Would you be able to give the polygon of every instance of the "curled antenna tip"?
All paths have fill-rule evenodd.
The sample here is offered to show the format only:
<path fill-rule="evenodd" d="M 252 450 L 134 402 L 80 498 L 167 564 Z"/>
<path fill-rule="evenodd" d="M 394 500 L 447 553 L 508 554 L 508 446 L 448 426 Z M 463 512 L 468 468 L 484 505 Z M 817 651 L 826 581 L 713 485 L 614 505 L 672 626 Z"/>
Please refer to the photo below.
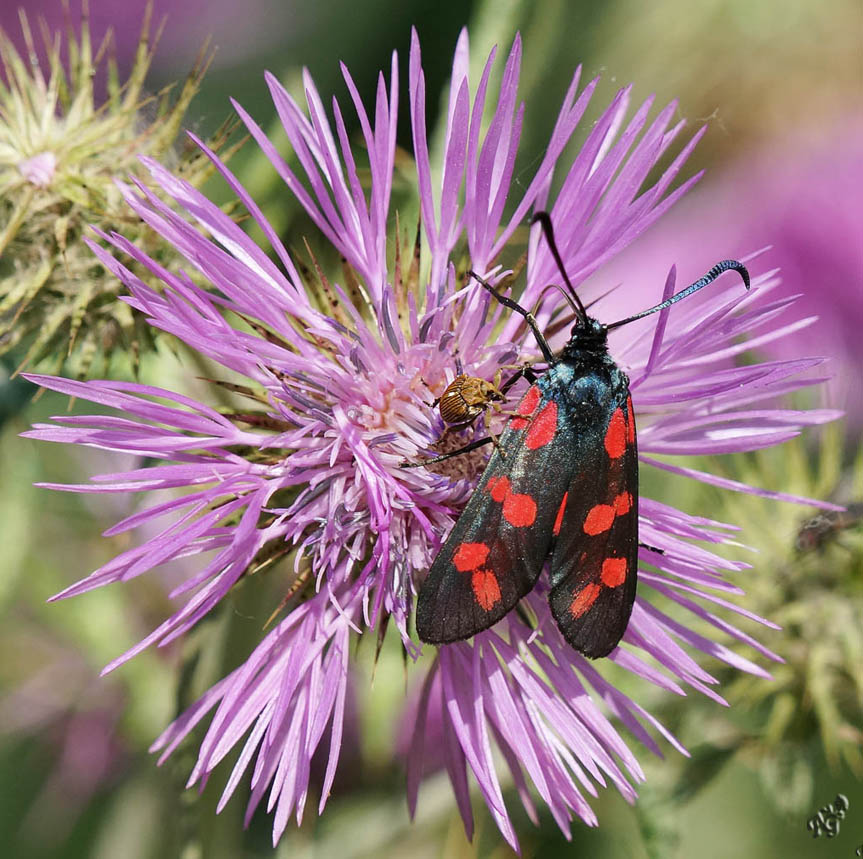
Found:
<path fill-rule="evenodd" d="M 717 277 L 724 272 L 730 270 L 734 270 L 740 275 L 747 290 L 751 288 L 751 281 L 749 273 L 747 269 L 741 262 L 731 259 L 720 261 L 715 265 L 709 274 L 712 274 L 713 277 Z"/>
<path fill-rule="evenodd" d="M 734 270 L 740 275 L 747 290 L 751 287 L 749 272 L 744 265 L 737 260 L 727 259 L 717 263 L 702 277 L 684 289 L 652 308 L 605 326 L 606 330 L 611 330 L 625 324 L 635 321 L 653 313 L 663 310 L 695 292 L 712 283 L 723 273 L 730 270 Z"/>

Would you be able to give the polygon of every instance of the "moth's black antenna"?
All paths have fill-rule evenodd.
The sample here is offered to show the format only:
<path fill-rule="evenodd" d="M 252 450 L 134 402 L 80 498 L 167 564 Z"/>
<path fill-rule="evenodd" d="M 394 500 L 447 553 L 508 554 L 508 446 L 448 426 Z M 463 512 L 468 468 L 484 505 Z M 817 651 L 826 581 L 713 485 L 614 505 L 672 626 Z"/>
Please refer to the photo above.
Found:
<path fill-rule="evenodd" d="M 538 324 L 533 314 L 512 300 L 498 292 L 494 287 L 472 270 L 468 270 L 468 275 L 476 280 L 502 304 L 521 315 L 533 332 L 544 358 L 549 364 L 554 362 L 554 354 L 539 328 Z"/>
<path fill-rule="evenodd" d="M 546 285 L 540 293 L 539 300 L 541 301 L 546 291 L 550 289 L 555 289 L 561 294 L 572 309 L 574 316 L 579 316 L 578 310 L 569 293 L 562 287 L 558 284 L 552 283 Z"/>
<path fill-rule="evenodd" d="M 548 213 L 544 211 L 537 211 L 531 218 L 531 224 L 540 223 L 542 229 L 552 254 L 572 298 L 575 304 L 574 308 L 579 316 L 581 324 L 586 322 L 587 316 L 586 309 L 577 294 L 567 274 L 555 240 L 551 219 Z"/>
<path fill-rule="evenodd" d="M 563 329 L 570 328 L 577 317 L 577 313 L 573 312 L 562 317 L 557 318 L 552 321 L 545 327 L 544 334 L 547 340 L 552 338 Z M 622 284 L 618 283 L 585 305 L 586 310 L 590 310 L 595 305 L 620 287 Z M 567 293 L 563 292 L 566 297 L 569 304 L 572 308 L 572 302 Z"/>
<path fill-rule="evenodd" d="M 715 280 L 725 271 L 733 270 L 739 273 L 746 288 L 750 289 L 750 278 L 747 268 L 737 260 L 723 260 L 715 265 L 701 278 L 663 302 L 649 309 L 632 316 L 604 326 L 608 330 L 618 327 L 664 309 L 706 286 Z"/>

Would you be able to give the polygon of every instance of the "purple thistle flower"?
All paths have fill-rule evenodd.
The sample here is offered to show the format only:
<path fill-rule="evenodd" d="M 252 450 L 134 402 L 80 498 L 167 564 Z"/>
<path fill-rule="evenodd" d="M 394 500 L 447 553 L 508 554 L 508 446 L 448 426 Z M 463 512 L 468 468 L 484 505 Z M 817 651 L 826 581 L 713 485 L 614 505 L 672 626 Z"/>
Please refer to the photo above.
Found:
<path fill-rule="evenodd" d="M 425 91 L 418 39 L 412 38 L 408 87 L 423 234 L 429 251 L 420 289 L 389 247 L 398 83 L 395 55 L 388 87 L 381 75 L 370 117 L 347 70 L 343 71 L 367 150 L 372 184 L 364 190 L 338 102 L 331 123 L 310 77 L 305 75 L 306 111 L 269 75 L 266 80 L 303 174 L 294 173 L 250 116 L 234 105 L 254 138 L 352 273 L 342 286 L 322 279 L 312 290 L 278 237 L 237 179 L 198 141 L 271 244 L 273 259 L 213 203 L 152 160 L 144 161 L 157 187 L 191 217 L 187 222 L 141 182 L 122 190 L 135 213 L 187 258 L 197 277 L 169 272 L 119 234 L 101 237 L 160 277 L 164 291 L 151 290 L 105 249 L 92 245 L 99 259 L 127 285 L 131 304 L 203 356 L 248 380 L 239 389 L 256 407 L 226 414 L 179 394 L 139 384 L 29 376 L 40 386 L 116 409 L 121 416 L 61 416 L 26 433 L 30 437 L 133 453 L 163 463 L 93 478 L 93 484 L 50 487 L 80 492 L 141 492 L 182 487 L 185 494 L 130 515 L 107 533 L 116 534 L 160 520 L 163 530 L 58 595 L 62 598 L 145 573 L 178 558 L 206 554 L 199 571 L 172 592 L 187 602 L 149 636 L 106 668 L 111 670 L 151 644 L 166 645 L 189 631 L 262 559 L 285 555 L 285 589 L 307 587 L 312 596 L 279 621 L 242 665 L 216 684 L 153 744 L 164 759 L 201 719 L 211 717 L 189 785 L 203 782 L 231 748 L 243 744 L 219 808 L 251 767 L 250 817 L 266 795 L 277 841 L 292 814 L 300 821 L 307 801 L 311 758 L 322 743 L 330 754 L 318 811 L 324 808 L 339 756 L 352 635 L 393 622 L 410 656 L 419 654 L 408 630 L 414 592 L 468 496 L 481 464 L 462 457 L 440 473 L 398 466 L 428 452 L 441 436 L 442 423 L 429 403 L 458 371 L 490 379 L 501 364 L 538 357 L 535 346 L 481 289 L 457 291 L 456 261 L 466 249 L 472 268 L 499 282 L 500 257 L 532 210 L 549 209 L 568 272 L 577 285 L 659 218 L 699 177 L 669 190 L 702 132 L 687 141 L 654 183 L 641 190 L 682 130 L 672 103 L 649 122 L 650 99 L 629 116 L 629 88 L 617 94 L 570 163 L 562 157 L 596 86 L 572 79 L 543 158 L 526 187 L 512 183 L 524 107 L 516 99 L 522 43 L 514 41 L 497 94 L 488 92 L 494 51 L 474 89 L 468 85 L 468 39 L 463 32 L 456 49 L 441 164 L 432 164 L 425 125 Z M 492 750 L 497 746 L 531 817 L 535 791 L 567 834 L 573 814 L 597 824 L 587 798 L 610 781 L 631 802 L 643 770 L 608 715 L 614 716 L 650 751 L 661 753 L 649 727 L 686 752 L 654 718 L 565 643 L 551 619 L 541 584 L 526 599 L 539 624 L 531 631 L 515 613 L 475 639 L 441 648 L 422 690 L 408 762 L 408 799 L 416 807 L 428 710 L 438 713 L 445 763 L 469 835 L 472 828 L 468 773 L 472 773 L 505 839 L 517 848 Z M 778 304 L 768 298 L 778 279 L 767 272 L 755 278 L 751 294 L 716 288 L 665 313 L 611 334 L 611 352 L 631 376 L 642 463 L 720 486 L 793 501 L 795 497 L 753 488 L 665 461 L 661 456 L 752 450 L 779 443 L 837 413 L 777 408 L 775 398 L 805 383 L 794 376 L 820 363 L 814 358 L 736 366 L 732 359 L 747 348 L 740 336 L 768 332 Z M 773 659 L 780 658 L 727 620 L 730 613 L 774 626 L 713 592 L 741 595 L 724 575 L 748 566 L 721 558 L 712 548 L 733 538 L 735 527 L 686 513 L 655 499 L 641 498 L 642 539 L 666 553 L 650 555 L 627 634 L 609 660 L 664 690 L 683 696 L 686 685 L 722 703 L 711 676 L 694 658 L 698 651 L 755 675 L 768 676 L 760 665 L 687 626 L 686 616 Z M 544 287 L 558 278 L 552 257 L 536 229 L 530 235 L 523 300 L 547 329 L 560 300 Z"/>

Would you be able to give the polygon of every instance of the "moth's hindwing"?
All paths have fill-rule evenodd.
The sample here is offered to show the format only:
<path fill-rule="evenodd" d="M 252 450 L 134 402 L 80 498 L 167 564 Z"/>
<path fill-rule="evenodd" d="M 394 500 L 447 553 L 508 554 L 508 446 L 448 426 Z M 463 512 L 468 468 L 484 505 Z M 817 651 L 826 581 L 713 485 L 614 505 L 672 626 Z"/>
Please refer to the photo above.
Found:
<path fill-rule="evenodd" d="M 591 453 L 578 459 L 569 485 L 557 511 L 554 529 L 557 533 L 551 560 L 551 591 L 549 597 L 552 613 L 567 641 L 576 649 L 591 658 L 606 656 L 616 647 L 627 627 L 636 593 L 638 542 L 638 472 L 635 424 L 631 398 L 626 389 L 616 392 L 609 388 L 609 401 L 604 420 L 597 421 L 593 426 L 579 428 L 591 437 Z"/>
<path fill-rule="evenodd" d="M 418 635 L 424 642 L 438 644 L 465 639 L 491 626 L 513 608 L 521 598 L 533 588 L 551 548 L 555 518 L 561 498 L 572 480 L 574 433 L 559 404 L 560 387 L 553 368 L 526 392 L 500 439 L 500 449 L 493 453 L 474 493 L 434 561 L 419 592 L 416 617 Z"/>

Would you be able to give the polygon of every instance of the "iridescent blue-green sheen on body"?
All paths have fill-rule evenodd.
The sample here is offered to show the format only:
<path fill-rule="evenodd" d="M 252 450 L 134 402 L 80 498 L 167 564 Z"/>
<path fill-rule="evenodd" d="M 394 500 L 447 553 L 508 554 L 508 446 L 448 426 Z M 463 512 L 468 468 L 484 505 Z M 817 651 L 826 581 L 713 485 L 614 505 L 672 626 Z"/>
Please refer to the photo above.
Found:
<path fill-rule="evenodd" d="M 606 655 L 615 648 L 626 629 L 635 597 L 638 542 L 638 477 L 634 422 L 627 377 L 608 354 L 605 327 L 589 318 L 574 327 L 568 343 L 523 398 L 489 461 L 475 491 L 429 571 L 417 603 L 417 631 L 422 640 L 438 644 L 467 638 L 493 625 L 533 589 L 547 558 L 551 558 L 549 603 L 564 639 L 591 659 Z M 616 499 L 627 499 L 620 512 L 616 513 Z"/>

